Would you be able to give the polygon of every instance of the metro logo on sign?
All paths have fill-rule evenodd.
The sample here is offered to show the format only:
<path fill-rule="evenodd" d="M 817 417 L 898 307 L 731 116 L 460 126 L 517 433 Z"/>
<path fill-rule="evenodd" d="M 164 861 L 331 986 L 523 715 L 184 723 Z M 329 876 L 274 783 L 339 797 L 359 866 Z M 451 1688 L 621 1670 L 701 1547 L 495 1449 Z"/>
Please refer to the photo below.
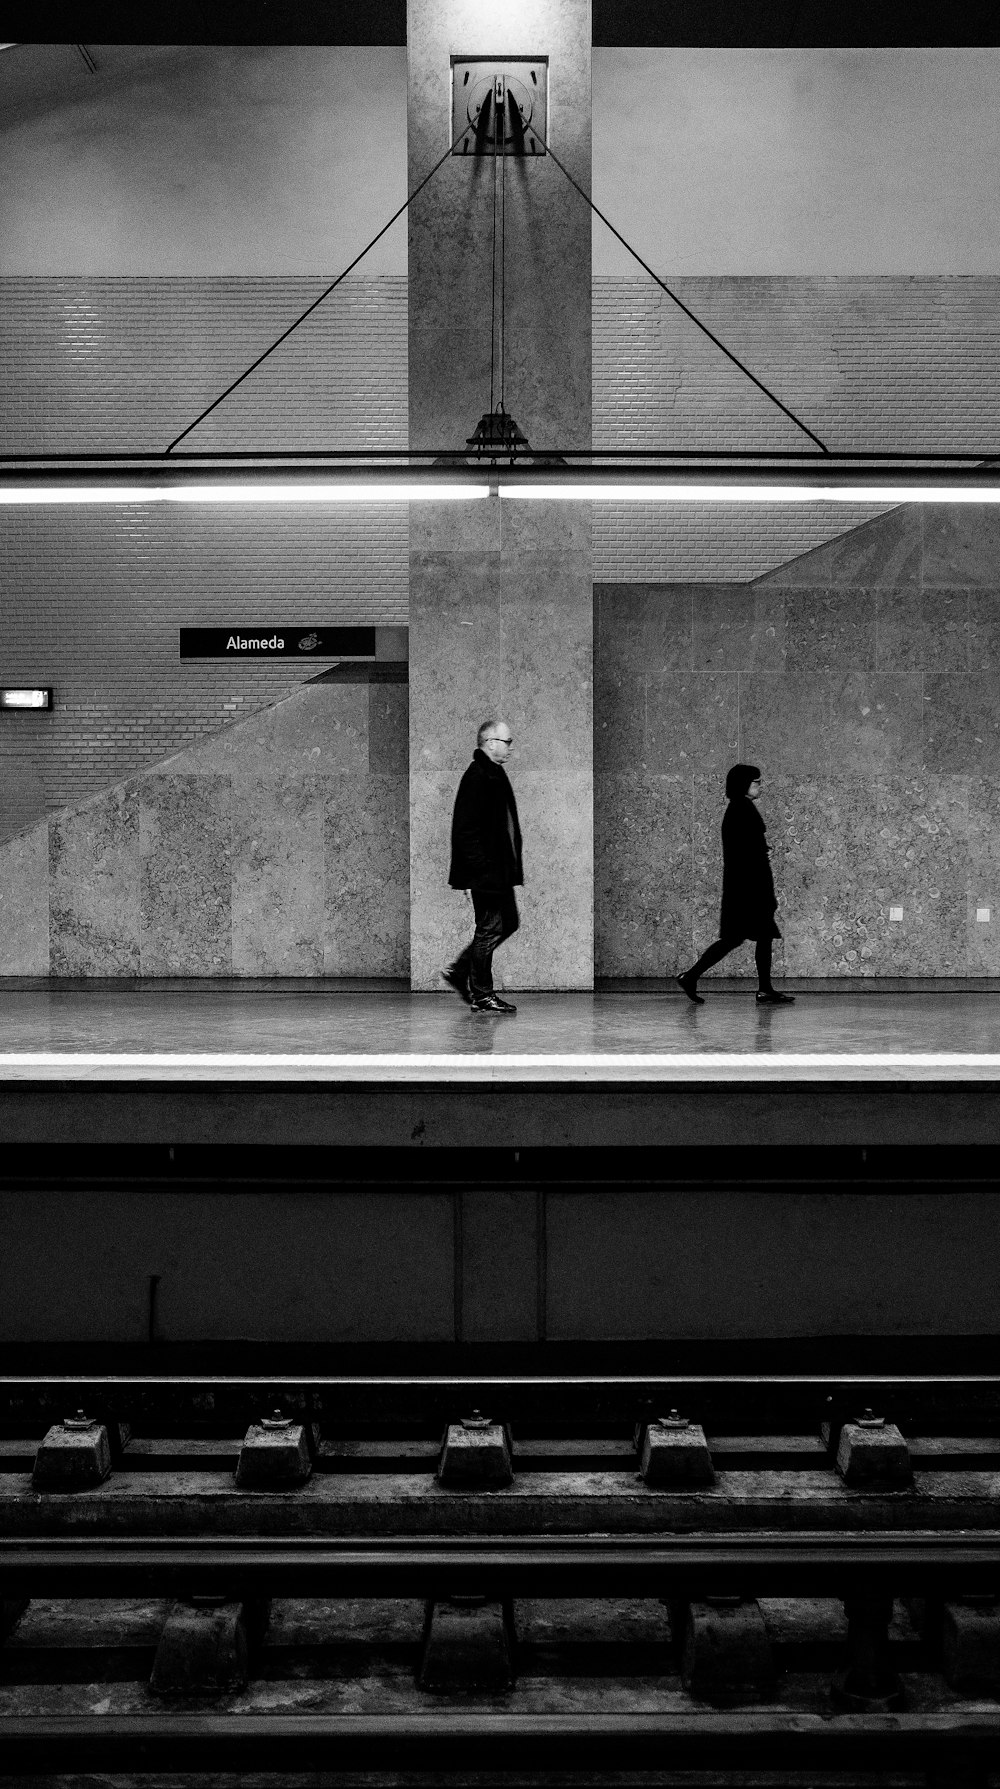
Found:
<path fill-rule="evenodd" d="M 309 657 L 322 658 L 375 658 L 375 627 L 339 627 L 319 628 L 304 624 L 300 626 L 225 628 L 180 628 L 179 633 L 179 655 L 181 659 L 270 658 Z"/>

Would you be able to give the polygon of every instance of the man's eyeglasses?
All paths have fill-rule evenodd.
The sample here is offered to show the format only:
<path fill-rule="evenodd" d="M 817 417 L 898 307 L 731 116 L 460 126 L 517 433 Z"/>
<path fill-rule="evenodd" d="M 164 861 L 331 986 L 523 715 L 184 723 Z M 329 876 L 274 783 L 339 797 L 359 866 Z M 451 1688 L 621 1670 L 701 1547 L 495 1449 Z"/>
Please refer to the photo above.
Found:
<path fill-rule="evenodd" d="M 491 736 L 491 743 L 500 743 L 510 747 L 513 743 L 512 737 L 495 736 Z"/>

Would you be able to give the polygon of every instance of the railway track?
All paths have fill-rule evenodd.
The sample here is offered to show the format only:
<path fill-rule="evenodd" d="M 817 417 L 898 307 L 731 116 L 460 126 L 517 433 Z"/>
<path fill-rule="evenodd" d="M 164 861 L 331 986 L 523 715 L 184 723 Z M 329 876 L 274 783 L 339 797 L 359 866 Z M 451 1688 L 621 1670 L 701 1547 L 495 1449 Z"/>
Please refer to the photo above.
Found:
<path fill-rule="evenodd" d="M 21 1374 L 0 1379 L 0 1586 L 9 1635 L 0 1652 L 0 1775 L 56 1777 L 83 1770 L 201 1778 L 231 1770 L 390 1782 L 406 1777 L 538 1783 L 554 1770 L 574 1781 L 662 1781 L 664 1763 L 709 1782 L 738 1770 L 803 1785 L 820 1772 L 891 1772 L 896 1783 L 987 1785 L 1000 1770 L 1000 1378 L 990 1374 L 361 1375 Z M 32 1481 L 45 1435 L 79 1405 L 107 1437 L 107 1471 L 91 1485 L 46 1491 Z M 245 1488 L 237 1481 L 242 1451 L 267 1410 L 302 1440 L 302 1482 Z M 477 1403 L 510 1468 L 503 1481 L 448 1482 L 443 1444 Z M 710 1480 L 660 1483 L 650 1467 L 652 1432 L 670 1438 L 694 1426 Z M 843 1437 L 885 1431 L 899 1433 L 904 1467 L 854 1483 Z M 172 1634 L 173 1677 L 162 1663 Z M 877 1404 L 872 1430 L 857 1422 Z"/>

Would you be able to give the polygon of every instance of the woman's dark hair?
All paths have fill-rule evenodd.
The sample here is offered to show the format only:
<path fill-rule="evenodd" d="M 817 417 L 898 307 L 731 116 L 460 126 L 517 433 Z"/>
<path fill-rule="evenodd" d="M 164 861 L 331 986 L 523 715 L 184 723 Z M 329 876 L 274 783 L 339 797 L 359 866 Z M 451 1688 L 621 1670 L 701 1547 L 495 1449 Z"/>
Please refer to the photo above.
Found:
<path fill-rule="evenodd" d="M 728 799 L 746 796 L 753 782 L 760 778 L 762 772 L 756 766 L 739 763 L 730 768 L 726 776 L 725 792 Z"/>

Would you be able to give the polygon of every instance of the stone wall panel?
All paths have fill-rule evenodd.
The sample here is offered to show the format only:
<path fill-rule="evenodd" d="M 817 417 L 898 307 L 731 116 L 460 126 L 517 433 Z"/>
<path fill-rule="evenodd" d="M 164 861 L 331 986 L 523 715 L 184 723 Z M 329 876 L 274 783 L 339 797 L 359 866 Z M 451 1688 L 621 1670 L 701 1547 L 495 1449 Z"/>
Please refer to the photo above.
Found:
<path fill-rule="evenodd" d="M 1000 585 L 1000 533 L 992 508 L 904 507 L 790 564 L 751 586 L 710 584 L 663 590 L 668 618 L 691 595 L 696 664 L 737 664 L 738 757 L 763 769 L 760 811 L 767 822 L 783 938 L 775 948 L 775 967 L 804 977 L 995 975 L 1000 967 L 1000 716 L 994 660 Z M 672 750 L 677 759 L 691 733 L 689 679 L 645 673 L 648 725 L 645 754 L 638 756 L 634 689 L 644 676 L 639 646 L 657 630 L 647 611 L 663 587 L 617 585 L 595 591 L 602 636 L 619 639 L 614 677 L 596 674 L 595 755 L 599 785 L 616 793 L 598 803 L 598 863 L 610 851 L 602 826 L 631 858 L 616 884 L 606 872 L 597 879 L 597 974 L 643 974 L 649 958 L 622 902 L 642 913 L 643 892 L 686 850 L 687 831 L 670 840 L 644 823 L 655 786 Z M 716 934 L 720 883 L 725 749 L 716 768 L 701 764 L 694 772 L 691 834 L 693 881 L 691 908 L 696 952 Z M 776 670 L 749 669 L 751 597 L 770 599 Z M 752 948 L 744 944 L 714 974 L 753 974 Z M 628 747 L 637 749 L 630 778 L 625 760 Z M 710 711 L 712 678 L 702 674 Z M 629 620 L 645 616 L 643 637 Z"/>

